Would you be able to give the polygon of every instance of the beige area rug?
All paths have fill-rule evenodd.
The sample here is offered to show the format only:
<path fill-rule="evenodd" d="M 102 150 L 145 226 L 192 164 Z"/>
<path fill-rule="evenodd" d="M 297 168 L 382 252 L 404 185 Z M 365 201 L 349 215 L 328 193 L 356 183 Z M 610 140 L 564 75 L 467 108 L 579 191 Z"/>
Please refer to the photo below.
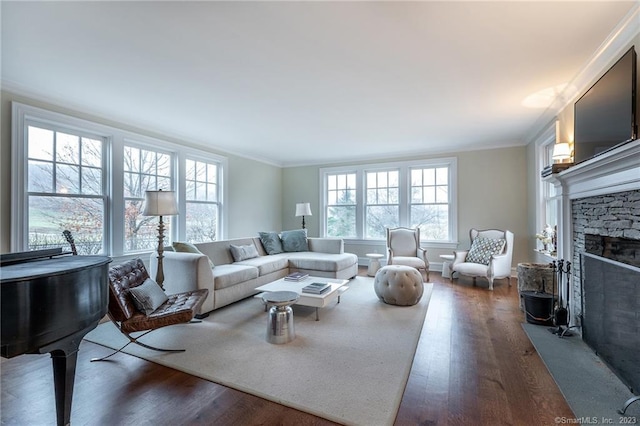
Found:
<path fill-rule="evenodd" d="M 153 332 L 142 338 L 142 342 L 161 347 L 188 349 L 183 353 L 161 353 L 133 345 L 127 346 L 127 353 L 245 392 L 340 423 L 358 425 L 390 425 L 394 422 L 408 378 L 431 295 L 433 284 L 425 284 L 425 294 L 416 306 L 402 307 L 383 304 L 375 295 L 372 278 L 357 277 L 349 282 L 350 289 L 342 295 L 340 303 L 320 309 L 320 321 L 315 321 L 315 309 L 294 305 L 296 340 L 283 346 L 266 343 L 267 315 L 259 298 L 249 298 L 215 311 L 201 323 L 170 326 Z M 88 334 L 86 340 L 114 348 L 122 346 L 127 341 L 111 323 L 104 323 Z M 126 354 L 116 354 L 115 359 Z"/>

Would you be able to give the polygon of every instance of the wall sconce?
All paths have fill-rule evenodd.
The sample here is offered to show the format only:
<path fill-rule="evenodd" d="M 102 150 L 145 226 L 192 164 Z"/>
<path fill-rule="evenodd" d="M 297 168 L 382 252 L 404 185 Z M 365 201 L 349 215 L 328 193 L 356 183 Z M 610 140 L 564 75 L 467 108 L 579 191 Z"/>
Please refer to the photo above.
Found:
<path fill-rule="evenodd" d="M 302 229 L 305 229 L 305 216 L 311 216 L 312 214 L 310 208 L 310 203 L 306 202 L 308 203 L 297 203 L 296 206 L 296 211 L 295 216 L 297 217 L 302 216 Z"/>
<path fill-rule="evenodd" d="M 159 216 L 158 235 L 158 267 L 156 275 L 156 281 L 164 291 L 163 283 L 164 279 L 163 267 L 164 229 L 163 216 L 178 215 L 178 209 L 176 197 L 174 191 L 165 191 L 160 190 L 156 191 L 145 191 L 145 205 L 142 214 L 145 216 Z"/>

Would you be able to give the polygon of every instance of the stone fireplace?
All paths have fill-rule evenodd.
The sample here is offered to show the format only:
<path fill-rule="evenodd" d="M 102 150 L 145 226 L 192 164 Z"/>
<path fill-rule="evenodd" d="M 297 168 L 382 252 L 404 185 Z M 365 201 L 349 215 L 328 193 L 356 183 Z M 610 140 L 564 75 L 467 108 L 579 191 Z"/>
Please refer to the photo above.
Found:
<path fill-rule="evenodd" d="M 546 178 L 556 186 L 558 194 L 558 258 L 572 263 L 569 303 L 571 324 L 584 339 L 612 368 L 633 391 L 638 392 L 640 374 L 635 366 L 629 374 L 629 365 L 638 365 L 636 346 L 640 340 L 640 268 L 636 266 L 628 266 L 640 261 L 640 140 L 636 140 Z M 626 345 L 630 339 L 634 350 L 627 352 L 599 350 L 597 346 L 603 342 L 610 346 L 613 339 L 617 339 L 615 345 Z M 620 296 L 626 291 L 626 296 Z"/>
<path fill-rule="evenodd" d="M 619 260 L 633 265 L 634 249 L 628 250 L 630 259 L 617 259 L 610 249 L 607 250 L 604 246 L 619 245 L 627 241 L 640 241 L 640 190 L 607 194 L 572 200 L 571 205 L 571 212 L 573 235 L 572 240 L 573 252 L 570 260 L 573 266 L 572 298 L 576 301 L 581 301 L 581 254 L 587 252 L 614 260 Z M 578 302 L 574 308 L 575 316 L 579 318 L 581 314 L 581 307 Z M 640 250 L 637 254 L 637 262 L 640 262 Z"/>

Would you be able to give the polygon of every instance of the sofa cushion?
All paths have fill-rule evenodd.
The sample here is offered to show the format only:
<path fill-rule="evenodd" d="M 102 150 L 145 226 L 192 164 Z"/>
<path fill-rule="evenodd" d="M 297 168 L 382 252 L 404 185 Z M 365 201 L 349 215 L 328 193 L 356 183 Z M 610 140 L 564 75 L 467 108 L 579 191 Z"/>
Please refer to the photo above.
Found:
<path fill-rule="evenodd" d="M 482 264 L 488 266 L 491 256 L 501 254 L 506 242 L 504 239 L 496 239 L 477 237 L 473 241 L 470 249 L 466 257 L 465 262 Z"/>
<path fill-rule="evenodd" d="M 338 271 L 349 267 L 357 263 L 357 256 L 351 253 L 333 254 L 310 252 L 303 252 L 299 253 L 292 253 L 288 254 L 290 268 L 299 269 L 325 271 Z"/>
<path fill-rule="evenodd" d="M 199 254 L 203 254 L 194 244 L 186 242 L 173 242 L 172 246 L 176 252 L 182 252 Z M 209 263 L 212 269 L 215 266 L 211 259 L 208 259 Z"/>
<path fill-rule="evenodd" d="M 230 246 L 230 250 L 235 262 L 243 261 L 244 260 L 254 258 L 260 256 L 256 248 L 253 244 L 245 245 L 240 246 L 231 244 Z"/>
<path fill-rule="evenodd" d="M 288 255 L 284 254 L 273 255 L 261 256 L 235 263 L 235 265 L 244 265 L 258 268 L 260 277 L 289 267 Z"/>
<path fill-rule="evenodd" d="M 168 300 L 168 297 L 159 285 L 155 281 L 150 278 L 148 278 L 140 285 L 129 289 L 131 296 L 136 307 L 147 316 L 154 312 L 159 307 Z"/>
<path fill-rule="evenodd" d="M 309 250 L 307 239 L 306 229 L 283 231 L 280 237 L 282 242 L 283 250 L 286 252 L 300 252 Z"/>
<path fill-rule="evenodd" d="M 259 232 L 260 240 L 267 254 L 272 255 L 282 253 L 283 251 L 282 243 L 279 236 L 277 232 Z"/>
<path fill-rule="evenodd" d="M 214 290 L 217 290 L 234 286 L 235 285 L 249 280 L 257 278 L 259 273 L 258 268 L 246 265 L 230 264 L 228 265 L 218 265 L 213 269 L 214 285 Z"/>

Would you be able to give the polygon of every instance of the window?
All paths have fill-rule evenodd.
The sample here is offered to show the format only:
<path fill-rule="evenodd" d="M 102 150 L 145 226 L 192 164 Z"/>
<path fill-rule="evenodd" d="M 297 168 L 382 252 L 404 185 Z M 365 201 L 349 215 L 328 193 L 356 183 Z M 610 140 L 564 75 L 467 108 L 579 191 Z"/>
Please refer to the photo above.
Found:
<path fill-rule="evenodd" d="M 382 239 L 386 238 L 386 227 L 397 227 L 399 223 L 399 181 L 398 170 L 392 170 L 390 171 L 376 171 L 366 172 L 366 207 L 365 211 L 366 217 L 365 238 L 370 239 Z"/>
<path fill-rule="evenodd" d="M 187 241 L 193 243 L 216 240 L 217 236 L 219 209 L 219 183 L 218 171 L 219 167 L 216 163 L 212 163 L 188 159 L 186 161 L 186 226 L 187 232 L 186 237 Z"/>
<path fill-rule="evenodd" d="M 195 149 L 77 118 L 13 102 L 12 107 L 12 220 L 11 251 L 19 251 L 58 247 L 69 247 L 62 234 L 65 229 L 70 230 L 80 254 L 104 254 L 114 257 L 151 251 L 156 247 L 158 218 L 142 216 L 142 211 L 146 190 L 176 190 L 180 215 L 164 218 L 166 244 L 176 240 L 200 242 L 224 238 L 225 190 L 223 185 L 227 162 L 226 158 Z"/>
<path fill-rule="evenodd" d="M 123 159 L 124 183 L 123 187 L 124 195 L 124 209 L 125 253 L 154 249 L 157 245 L 158 228 L 159 218 L 151 216 L 142 216 L 144 206 L 145 194 L 146 190 L 172 190 L 173 177 L 172 170 L 172 156 L 167 153 L 138 148 L 134 146 L 125 146 Z M 171 220 L 163 220 L 165 229 L 164 234 L 168 236 L 172 235 L 171 230 Z"/>
<path fill-rule="evenodd" d="M 62 232 L 68 229 L 74 237 L 79 254 L 95 254 L 103 252 L 105 209 L 103 156 L 104 158 L 104 140 L 99 137 L 84 135 L 72 130 L 28 124 L 27 129 L 28 147 L 26 175 L 27 187 L 27 249 L 35 250 L 66 245 Z"/>
<path fill-rule="evenodd" d="M 340 173 L 338 174 L 328 174 L 326 177 L 327 198 L 326 207 L 326 235 L 330 237 L 337 237 L 354 238 L 357 236 L 356 229 L 356 173 Z"/>
<path fill-rule="evenodd" d="M 457 162 L 455 158 L 438 159 L 386 164 L 377 164 L 343 167 L 325 168 L 320 170 L 320 177 L 323 186 L 321 204 L 325 206 L 321 213 L 322 235 L 357 240 L 385 240 L 387 227 L 420 227 L 422 241 L 447 244 L 457 242 L 455 182 Z"/>
<path fill-rule="evenodd" d="M 410 186 L 410 228 L 421 228 L 421 237 L 430 240 L 447 240 L 449 235 L 449 167 L 430 167 L 428 168 L 412 168 L 410 172 L 411 177 Z"/>

